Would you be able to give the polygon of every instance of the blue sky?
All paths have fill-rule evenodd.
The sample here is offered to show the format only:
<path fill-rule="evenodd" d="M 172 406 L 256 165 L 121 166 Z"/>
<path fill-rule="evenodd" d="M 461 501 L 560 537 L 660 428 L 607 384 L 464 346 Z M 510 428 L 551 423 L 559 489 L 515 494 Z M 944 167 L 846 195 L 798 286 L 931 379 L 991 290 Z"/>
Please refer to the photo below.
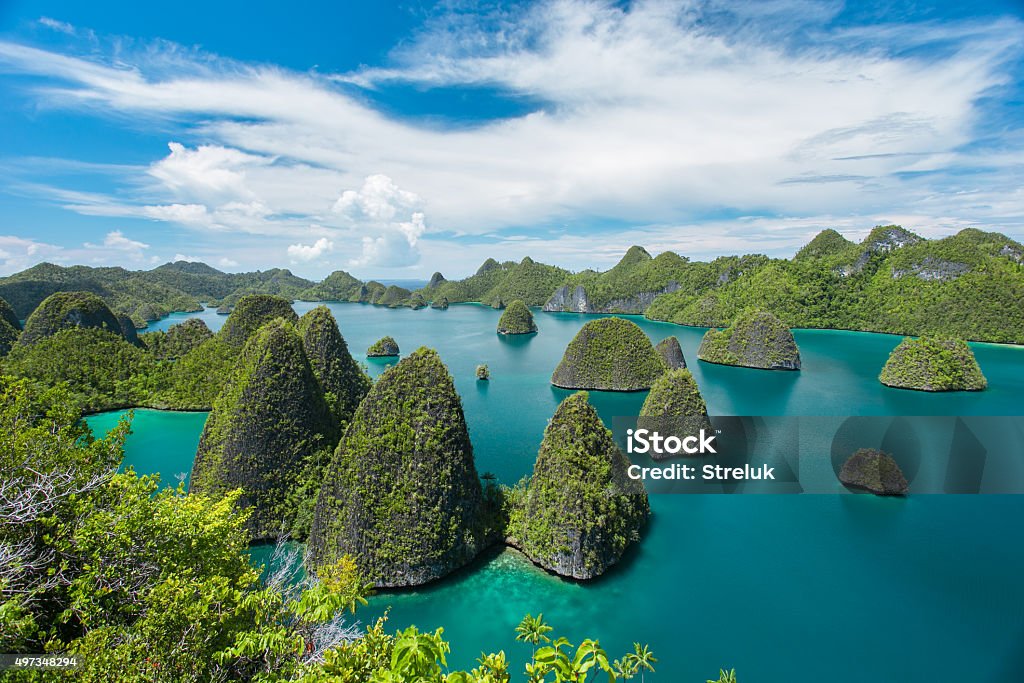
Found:
<path fill-rule="evenodd" d="M 162 3 L 0 2 L 0 275 L 43 261 L 147 268 L 177 258 L 200 260 L 230 271 L 282 266 L 312 278 L 343 268 L 360 277 L 465 276 L 487 258 L 533 258 L 575 269 L 611 266 L 631 243 L 701 259 L 750 251 L 788 257 L 822 228 L 833 227 L 856 240 L 876 224 L 894 222 L 933 237 L 974 225 L 1024 239 L 1024 9 L 1021 2 L 811 2 L 806 0 L 601 2 L 581 0 L 523 3 L 190 2 Z"/>

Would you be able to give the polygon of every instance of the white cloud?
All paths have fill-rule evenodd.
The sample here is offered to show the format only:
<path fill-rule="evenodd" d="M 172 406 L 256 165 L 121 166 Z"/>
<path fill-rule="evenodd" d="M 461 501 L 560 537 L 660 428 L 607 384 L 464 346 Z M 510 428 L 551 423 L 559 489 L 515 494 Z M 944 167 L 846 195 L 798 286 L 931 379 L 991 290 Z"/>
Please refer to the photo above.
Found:
<path fill-rule="evenodd" d="M 189 227 L 300 239 L 316 223 L 329 243 L 360 245 L 360 252 L 344 254 L 355 266 L 404 266 L 415 263 L 432 239 L 424 216 L 428 204 L 431 229 L 478 235 L 535 225 L 565 225 L 569 237 L 584 238 L 591 220 L 674 227 L 679 249 L 696 240 L 716 240 L 723 251 L 733 246 L 729 228 L 769 230 L 762 224 L 708 221 L 706 215 L 777 215 L 814 223 L 837 215 L 867 228 L 876 215 L 917 216 L 924 231 L 955 224 L 985 224 L 1020 236 L 1023 224 L 1021 139 L 1007 139 L 1004 154 L 971 151 L 982 109 L 979 100 L 1008 82 L 1024 23 L 1015 18 L 841 28 L 828 24 L 840 4 L 782 0 L 754 5 L 723 2 L 635 2 L 629 7 L 589 0 L 558 0 L 528 5 L 525 10 L 483 19 L 465 11 L 438 21 L 397 51 L 391 65 L 329 76 L 240 64 L 172 47 L 120 51 L 108 64 L 0 41 L 0 61 L 7 69 L 50 79 L 35 92 L 42 104 L 145 118 L 202 121 L 188 130 L 207 142 L 194 148 L 176 142 L 146 170 L 136 199 L 69 201 L 69 208 L 94 215 L 141 216 Z M 337 86 L 336 80 L 371 89 L 384 84 L 421 88 L 483 86 L 540 104 L 532 112 L 476 125 L 449 126 L 391 118 Z M 973 165 L 987 170 L 972 175 L 957 172 Z"/>
<path fill-rule="evenodd" d="M 10 235 L 0 235 L 0 275 L 5 276 L 25 269 L 42 261 L 62 261 L 65 251 L 61 246 L 37 241 L 33 239 Z"/>
<path fill-rule="evenodd" d="M 225 268 L 232 268 L 237 267 L 241 264 L 239 262 L 234 260 L 227 257 L 222 257 L 217 262 L 218 266 Z"/>
<path fill-rule="evenodd" d="M 333 242 L 324 237 L 320 237 L 316 242 L 311 245 L 295 244 L 288 246 L 287 251 L 288 256 L 294 261 L 311 261 L 319 258 L 328 252 L 332 251 L 334 247 Z"/>
<path fill-rule="evenodd" d="M 41 16 L 38 21 L 40 25 L 52 30 L 69 35 L 76 35 L 76 30 L 72 24 L 54 19 L 46 16 Z"/>
<path fill-rule="evenodd" d="M 110 258 L 117 262 L 144 262 L 148 260 L 143 253 L 149 248 L 150 244 L 128 238 L 119 230 L 107 232 L 101 245 L 88 242 L 84 242 L 83 246 L 86 252 L 91 252 L 90 257 L 93 262 L 102 262 L 104 258 Z"/>
<path fill-rule="evenodd" d="M 189 262 L 201 262 L 204 260 L 202 258 L 195 256 L 186 255 L 181 253 L 176 253 L 171 261 L 176 262 L 182 261 Z"/>

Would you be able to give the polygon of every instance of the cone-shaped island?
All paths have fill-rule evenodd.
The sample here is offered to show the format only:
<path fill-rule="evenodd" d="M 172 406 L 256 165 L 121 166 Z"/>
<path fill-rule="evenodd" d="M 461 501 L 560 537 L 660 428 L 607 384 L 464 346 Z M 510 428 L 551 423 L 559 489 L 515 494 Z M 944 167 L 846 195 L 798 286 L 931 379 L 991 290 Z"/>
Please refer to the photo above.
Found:
<path fill-rule="evenodd" d="M 359 404 L 371 388 L 372 382 L 352 356 L 333 316 L 326 306 L 321 305 L 309 311 L 300 318 L 298 327 L 305 351 L 315 374 L 339 423 L 348 423 Z"/>
<path fill-rule="evenodd" d="M 852 488 L 867 490 L 877 495 L 898 496 L 906 495 L 908 491 L 908 484 L 900 468 L 890 454 L 874 449 L 859 449 L 843 465 L 839 474 L 840 481 L 845 485 Z"/>
<path fill-rule="evenodd" d="M 120 322 L 102 298 L 90 292 L 58 292 L 48 297 L 29 315 L 18 341 L 19 345 L 30 345 L 40 340 L 54 335 L 61 330 L 75 328 L 101 329 L 123 338 L 123 331 Z"/>
<path fill-rule="evenodd" d="M 629 461 L 617 446 L 583 391 L 568 397 L 561 403 L 546 429 L 534 469 L 519 509 L 513 510 L 507 538 L 510 545 L 518 548 L 535 563 L 558 574 L 577 579 L 589 579 L 600 575 L 617 562 L 629 546 L 638 541 L 649 514 L 648 497 L 641 482 L 627 477 Z"/>
<path fill-rule="evenodd" d="M 290 530 L 296 510 L 289 495 L 303 486 L 302 478 L 312 461 L 327 454 L 337 441 L 339 425 L 330 410 L 304 351 L 301 340 L 293 325 L 281 319 L 275 319 L 260 328 L 244 348 L 224 389 L 214 403 L 201 437 L 192 473 L 191 492 L 218 496 L 237 488 L 244 489 L 240 504 L 253 507 L 248 526 L 255 540 L 275 538 L 282 530 Z"/>
<path fill-rule="evenodd" d="M 367 350 L 367 357 L 396 357 L 400 355 L 400 350 L 396 341 L 390 336 L 386 336 L 373 343 Z"/>
<path fill-rule="evenodd" d="M 483 496 L 461 404 L 451 377 L 435 350 L 420 348 L 383 374 L 360 405 L 335 453 L 318 498 L 309 545 L 313 567 L 333 562 L 347 554 L 355 558 L 362 574 L 377 587 L 417 586 L 440 578 L 469 562 L 497 536 L 485 529 Z"/>
<path fill-rule="evenodd" d="M 687 366 L 678 338 L 674 336 L 670 336 L 658 343 L 655 348 L 670 370 L 681 369 L 685 369 Z"/>
<path fill-rule="evenodd" d="M 288 300 L 278 296 L 259 294 L 243 296 L 233 308 L 218 335 L 226 343 L 235 347 L 241 347 L 261 327 L 266 323 L 279 317 L 293 324 L 297 322 L 298 317 Z"/>
<path fill-rule="evenodd" d="M 518 299 L 511 302 L 504 310 L 498 322 L 497 333 L 503 335 L 519 335 L 536 333 L 538 330 L 532 313 L 526 304 Z"/>

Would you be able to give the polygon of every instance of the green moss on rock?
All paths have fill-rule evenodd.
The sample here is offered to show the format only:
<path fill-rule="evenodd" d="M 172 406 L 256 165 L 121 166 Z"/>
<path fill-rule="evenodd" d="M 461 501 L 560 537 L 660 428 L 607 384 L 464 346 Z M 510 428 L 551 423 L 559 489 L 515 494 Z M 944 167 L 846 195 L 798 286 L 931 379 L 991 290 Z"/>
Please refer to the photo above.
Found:
<path fill-rule="evenodd" d="M 877 495 L 886 495 L 901 496 L 907 494 L 909 486 L 900 468 L 890 454 L 874 449 L 858 449 L 843 465 L 839 474 L 840 481 L 846 486 L 869 491 Z"/>
<path fill-rule="evenodd" d="M 708 329 L 698 350 L 698 359 L 713 363 L 761 369 L 782 370 L 799 370 L 801 366 L 800 354 L 791 331 L 775 316 L 768 312 L 755 309 L 748 309 L 738 316 L 732 325 L 722 330 Z"/>
<path fill-rule="evenodd" d="M 589 402 L 587 392 L 579 392 L 567 398 L 560 404 L 546 429 L 531 479 L 528 484 L 522 510 L 514 511 L 508 532 L 508 542 L 522 551 L 535 563 L 558 574 L 577 579 L 589 579 L 600 575 L 617 562 L 629 546 L 637 541 L 649 515 L 648 497 L 641 483 L 626 476 L 629 461 L 616 445 L 611 434 Z"/>
<path fill-rule="evenodd" d="M 435 580 L 468 563 L 496 537 L 485 529 L 483 492 L 476 470 L 461 402 L 448 372 L 435 350 L 420 348 L 383 374 L 360 405 L 335 454 L 318 499 L 309 546 L 313 567 L 332 562 L 346 554 L 353 555 L 365 577 L 379 587 L 412 586 Z"/>
<path fill-rule="evenodd" d="M 498 334 L 506 335 L 529 334 L 536 333 L 537 329 L 532 312 L 522 300 L 517 299 L 513 301 L 506 307 L 499 320 L 497 328 Z"/>
<path fill-rule="evenodd" d="M 279 317 L 293 324 L 297 322 L 298 317 L 292 308 L 288 300 L 277 296 L 261 294 L 253 294 L 242 297 L 234 307 L 219 334 L 222 339 L 231 346 L 242 347 L 255 332 L 266 323 Z"/>
<path fill-rule="evenodd" d="M 26 320 L 25 327 L 17 342 L 22 345 L 30 345 L 71 327 L 101 329 L 123 337 L 122 325 L 101 297 L 88 292 L 60 292 L 47 296 Z"/>
<path fill-rule="evenodd" d="M 681 438 L 688 436 L 699 436 L 701 429 L 710 432 L 712 428 L 705 401 L 694 378 L 688 369 L 676 369 L 668 372 L 657 379 L 651 389 L 639 413 L 638 427 L 660 432 L 663 436 L 671 434 Z"/>
<path fill-rule="evenodd" d="M 244 348 L 225 387 L 215 402 L 202 434 L 192 472 L 191 492 L 219 496 L 237 488 L 243 489 L 241 504 L 253 508 L 247 525 L 254 539 L 274 538 L 284 531 L 291 531 L 302 502 L 294 499 L 294 491 L 301 489 L 318 459 L 325 461 L 338 438 L 339 425 L 332 415 L 304 351 L 301 338 L 291 323 L 276 318 L 260 328 Z"/>
<path fill-rule="evenodd" d="M 447 310 L 449 307 L 449 301 L 447 297 L 443 296 L 438 299 L 434 300 L 431 304 L 431 308 L 442 310 Z"/>
<path fill-rule="evenodd" d="M 372 386 L 372 382 L 352 356 L 333 316 L 327 306 L 318 306 L 300 317 L 298 328 L 311 366 L 325 393 L 327 400 L 339 422 L 347 423 Z"/>
<path fill-rule="evenodd" d="M 927 391 L 979 391 L 987 388 L 987 382 L 969 346 L 963 340 L 928 338 L 915 339 L 905 338 L 891 353 L 879 377 L 881 382 L 889 387 Z"/>
<path fill-rule="evenodd" d="M 367 357 L 395 357 L 400 354 L 400 350 L 396 341 L 390 336 L 386 336 L 373 343 L 367 350 Z"/>
<path fill-rule="evenodd" d="M 683 369 L 687 367 L 686 363 L 678 338 L 674 336 L 670 336 L 658 343 L 655 349 L 662 358 L 669 369 Z"/>
<path fill-rule="evenodd" d="M 589 322 L 583 326 L 568 346 L 561 361 L 552 375 L 551 383 L 558 387 L 570 389 L 588 389 L 618 391 L 635 391 L 649 389 L 655 380 L 668 369 L 663 359 L 654 348 L 648 338 L 635 323 L 621 318 L 604 318 Z"/>

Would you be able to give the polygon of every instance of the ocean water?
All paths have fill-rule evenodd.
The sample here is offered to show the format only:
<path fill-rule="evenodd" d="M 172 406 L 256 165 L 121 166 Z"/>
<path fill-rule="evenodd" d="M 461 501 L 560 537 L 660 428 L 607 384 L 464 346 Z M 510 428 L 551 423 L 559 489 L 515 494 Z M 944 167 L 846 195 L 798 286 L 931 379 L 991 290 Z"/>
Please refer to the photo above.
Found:
<path fill-rule="evenodd" d="M 357 616 L 367 623 L 388 611 L 390 627 L 444 628 L 453 645 L 450 665 L 469 668 L 482 651 L 504 650 L 518 672 L 529 657 L 529 647 L 514 641 L 514 628 L 523 615 L 540 613 L 571 641 L 594 636 L 616 657 L 637 641 L 649 643 L 659 660 L 651 681 L 705 681 L 721 667 L 735 667 L 742 681 L 1024 681 L 1024 544 L 1019 542 L 1024 496 L 911 496 L 906 499 L 882 499 L 866 495 L 658 495 L 651 498 L 652 520 L 641 543 L 606 575 L 590 583 L 569 582 L 541 571 L 513 551 L 494 552 L 447 579 L 423 588 L 377 595 Z M 548 419 L 568 392 L 550 387 L 549 377 L 569 340 L 592 315 L 537 314 L 539 334 L 526 338 L 501 338 L 494 332 L 499 312 L 476 305 L 454 305 L 448 311 L 388 309 L 356 304 L 331 304 L 353 355 L 360 359 L 374 340 L 390 333 L 406 354 L 422 344 L 436 348 L 452 373 L 463 402 L 479 472 L 492 472 L 509 485 L 530 472 Z M 770 372 L 711 365 L 695 361 L 702 331 L 632 317 L 655 342 L 675 334 L 713 415 L 1019 415 L 1024 394 L 1024 348 L 972 344 L 990 388 L 982 393 L 930 394 L 887 389 L 876 376 L 900 337 L 839 331 L 796 331 L 804 368 L 800 373 Z M 202 426 L 203 414 L 137 411 L 125 458 L 140 472 L 160 471 L 168 481 L 192 459 Z M 646 394 L 591 393 L 591 400 L 609 425 L 614 416 L 636 414 Z M 88 418 L 96 432 L 112 427 L 118 412 Z M 491 382 L 477 382 L 473 372 L 480 362 L 490 365 Z M 377 377 L 390 361 L 368 361 L 369 373 Z M 214 330 L 225 317 L 203 313 Z M 296 303 L 300 314 L 316 304 Z"/>

